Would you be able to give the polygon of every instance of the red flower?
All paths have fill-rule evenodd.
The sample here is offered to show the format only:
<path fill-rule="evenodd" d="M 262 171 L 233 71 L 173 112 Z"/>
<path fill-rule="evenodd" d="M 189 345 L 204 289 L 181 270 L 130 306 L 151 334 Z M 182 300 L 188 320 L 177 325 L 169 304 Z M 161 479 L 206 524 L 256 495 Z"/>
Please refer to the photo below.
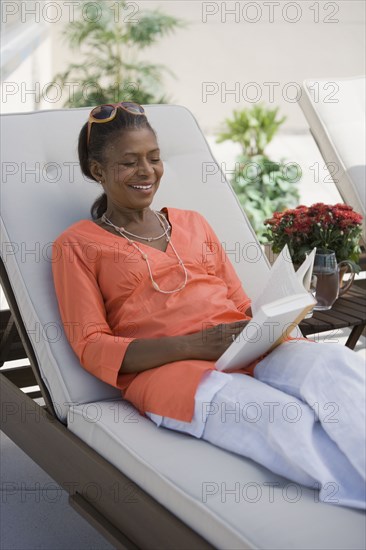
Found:
<path fill-rule="evenodd" d="M 336 203 L 338 204 L 334 205 L 334 208 L 337 209 L 345 211 L 351 211 L 354 209 L 350 206 L 342 203 Z"/>
<path fill-rule="evenodd" d="M 316 203 L 309 207 L 300 205 L 293 209 L 289 209 L 282 212 L 275 212 L 271 218 L 265 221 L 268 230 L 267 237 L 272 243 L 272 247 L 275 252 L 280 252 L 284 245 L 288 245 L 294 261 L 302 261 L 305 248 L 311 249 L 315 246 L 319 248 L 324 247 L 336 250 L 337 260 L 350 259 L 358 261 L 360 249 L 356 243 L 361 233 L 361 226 L 362 218 L 361 214 L 354 212 L 352 207 L 344 204 L 327 205 L 323 203 Z"/>

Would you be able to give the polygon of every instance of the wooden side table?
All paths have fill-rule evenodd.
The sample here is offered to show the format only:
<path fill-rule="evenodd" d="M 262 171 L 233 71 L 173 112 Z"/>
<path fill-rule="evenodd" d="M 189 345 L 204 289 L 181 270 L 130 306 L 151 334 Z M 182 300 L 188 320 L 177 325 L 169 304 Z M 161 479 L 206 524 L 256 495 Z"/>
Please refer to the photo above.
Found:
<path fill-rule="evenodd" d="M 330 310 L 321 312 L 319 311 L 314 311 L 313 316 L 308 319 L 304 319 L 299 326 L 304 336 L 347 327 L 353 327 L 345 345 L 353 350 L 366 325 L 366 290 L 354 284 L 342 297 L 338 298 Z"/>

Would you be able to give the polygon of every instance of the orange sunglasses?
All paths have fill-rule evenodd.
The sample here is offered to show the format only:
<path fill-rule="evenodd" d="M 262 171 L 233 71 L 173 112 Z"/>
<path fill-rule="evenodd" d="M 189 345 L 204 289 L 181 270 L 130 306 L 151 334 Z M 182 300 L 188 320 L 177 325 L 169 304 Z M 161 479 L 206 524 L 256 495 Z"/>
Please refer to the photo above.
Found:
<path fill-rule="evenodd" d="M 136 103 L 132 102 L 120 102 L 115 104 L 106 104 L 100 105 L 92 109 L 89 115 L 88 123 L 87 136 L 87 145 L 89 145 L 91 126 L 94 123 L 105 123 L 110 121 L 114 119 L 116 115 L 117 111 L 119 107 L 132 114 L 137 115 L 144 115 L 145 113 L 144 108 L 140 105 Z"/>

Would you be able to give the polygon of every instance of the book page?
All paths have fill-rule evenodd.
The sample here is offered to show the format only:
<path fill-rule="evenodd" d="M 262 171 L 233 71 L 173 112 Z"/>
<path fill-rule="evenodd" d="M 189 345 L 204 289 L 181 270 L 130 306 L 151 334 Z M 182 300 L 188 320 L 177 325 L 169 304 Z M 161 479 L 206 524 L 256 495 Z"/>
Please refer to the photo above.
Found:
<path fill-rule="evenodd" d="M 296 276 L 299 281 L 304 285 L 305 290 L 310 291 L 311 281 L 315 256 L 317 248 L 315 246 L 312 251 L 308 254 L 306 258 L 299 268 L 296 272 Z"/>
<path fill-rule="evenodd" d="M 270 270 L 268 279 L 263 290 L 252 304 L 252 309 L 253 315 L 258 312 L 261 307 L 279 299 L 287 297 L 288 295 L 305 293 L 304 285 L 298 279 L 295 272 L 287 245 L 283 249 Z"/>
<path fill-rule="evenodd" d="M 227 371 L 243 368 L 248 365 L 255 359 L 268 352 L 281 343 L 314 306 L 316 301 L 312 294 L 304 288 L 303 282 L 311 276 L 315 250 L 308 256 L 296 274 L 286 245 L 269 272 L 268 279 L 261 293 L 252 305 L 253 318 L 218 360 L 215 365 L 218 370 Z"/>
<path fill-rule="evenodd" d="M 268 352 L 281 343 L 291 332 L 306 314 L 314 305 L 315 300 L 307 291 L 280 299 L 260 308 L 251 321 L 246 325 L 241 333 L 218 360 L 215 364 L 216 368 L 221 371 L 230 371 L 240 368 L 244 368 L 260 356 Z"/>

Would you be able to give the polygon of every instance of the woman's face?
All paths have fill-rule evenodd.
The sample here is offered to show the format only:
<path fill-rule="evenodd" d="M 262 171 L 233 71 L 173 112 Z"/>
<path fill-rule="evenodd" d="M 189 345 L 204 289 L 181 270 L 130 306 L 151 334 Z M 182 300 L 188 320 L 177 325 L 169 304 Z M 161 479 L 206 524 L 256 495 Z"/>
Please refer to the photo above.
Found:
<path fill-rule="evenodd" d="M 103 164 L 93 162 L 91 168 L 93 175 L 97 164 L 99 169 L 97 179 L 102 181 L 104 191 L 107 195 L 109 205 L 139 210 L 148 207 L 151 203 L 160 183 L 164 171 L 156 138 L 151 130 L 146 128 L 126 131 L 113 140 L 109 146 L 105 148 Z"/>

